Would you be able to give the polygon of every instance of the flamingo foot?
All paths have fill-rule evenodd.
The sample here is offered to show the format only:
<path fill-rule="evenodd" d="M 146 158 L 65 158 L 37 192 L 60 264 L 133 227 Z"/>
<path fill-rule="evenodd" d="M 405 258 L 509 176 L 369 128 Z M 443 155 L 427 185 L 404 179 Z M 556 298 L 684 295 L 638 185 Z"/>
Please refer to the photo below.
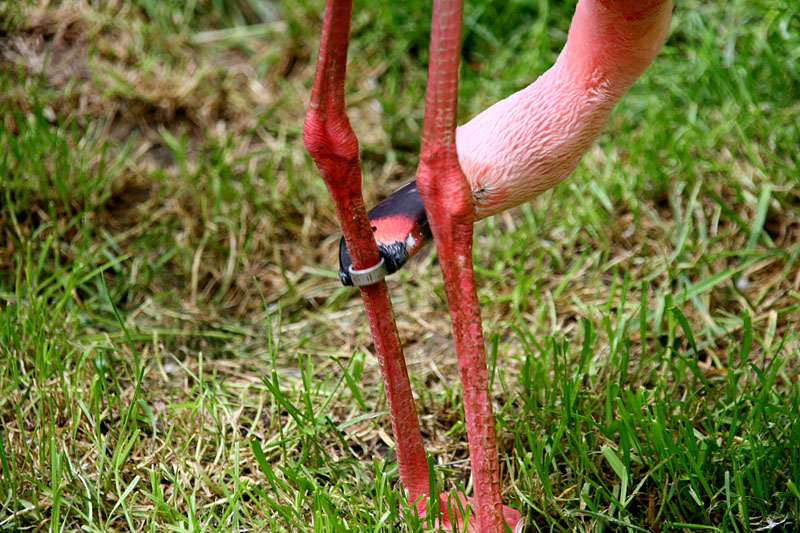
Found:
<path fill-rule="evenodd" d="M 474 510 L 477 504 L 474 498 L 468 497 L 461 493 L 454 494 L 450 493 L 441 493 L 439 497 L 439 509 L 440 517 L 435 520 L 431 528 L 425 523 L 426 511 L 422 510 L 420 517 L 424 525 L 424 529 L 434 531 L 466 533 L 480 533 L 478 519 L 475 514 Z M 503 505 L 502 513 L 506 524 L 512 533 L 522 533 L 525 522 L 516 509 Z M 463 516 L 467 511 L 467 504 L 469 504 L 469 523 Z"/>

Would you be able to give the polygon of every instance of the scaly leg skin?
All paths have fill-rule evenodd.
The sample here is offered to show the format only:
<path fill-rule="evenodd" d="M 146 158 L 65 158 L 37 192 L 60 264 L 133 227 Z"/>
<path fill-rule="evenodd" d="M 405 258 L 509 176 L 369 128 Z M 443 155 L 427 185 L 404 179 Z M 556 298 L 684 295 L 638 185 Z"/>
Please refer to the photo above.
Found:
<path fill-rule="evenodd" d="M 423 200 L 439 255 L 450 312 L 460 373 L 475 494 L 472 505 L 477 515 L 477 524 L 471 519 L 471 530 L 483 533 L 504 533 L 507 523 L 513 532 L 519 521 L 519 513 L 502 505 L 500 489 L 499 467 L 479 304 L 475 287 L 472 261 L 473 211 L 471 190 L 459 165 L 455 140 L 456 112 L 462 7 L 461 0 L 434 0 L 424 128 L 417 180 L 418 189 Z"/>
<path fill-rule="evenodd" d="M 309 107 L 303 129 L 304 143 L 318 168 L 332 198 L 348 249 L 351 253 L 353 267 L 359 271 L 377 265 L 380 259 L 363 201 L 357 139 L 344 110 L 344 86 L 352 0 L 327 0 L 318 64 Z M 429 491 L 428 468 L 413 397 L 388 291 L 384 281 L 360 287 L 385 386 L 396 447 L 400 479 L 412 502 L 416 502 L 423 507 Z"/>

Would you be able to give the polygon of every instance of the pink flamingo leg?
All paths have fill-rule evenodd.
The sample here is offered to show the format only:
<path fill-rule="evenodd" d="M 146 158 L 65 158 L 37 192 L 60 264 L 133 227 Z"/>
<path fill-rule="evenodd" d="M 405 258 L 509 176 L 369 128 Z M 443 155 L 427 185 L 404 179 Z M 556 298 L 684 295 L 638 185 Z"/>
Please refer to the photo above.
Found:
<path fill-rule="evenodd" d="M 462 391 L 475 492 L 473 505 L 477 510 L 478 530 L 482 533 L 504 533 L 507 521 L 513 531 L 519 520 L 519 513 L 502 505 L 498 458 L 479 303 L 475 287 L 472 261 L 473 207 L 471 189 L 460 167 L 455 142 L 456 115 L 462 8 L 461 0 L 434 0 L 424 128 L 417 179 L 417 185 L 425 206 L 438 251 L 449 305 L 462 386 Z"/>
<path fill-rule="evenodd" d="M 344 89 L 352 0 L 327 0 L 318 63 L 309 107 L 303 129 L 304 142 L 320 172 L 331 196 L 355 270 L 367 269 L 379 263 L 380 259 L 362 197 L 358 142 L 344 109 Z M 361 293 L 380 364 L 389 405 L 398 462 L 400 479 L 408 493 L 411 501 L 419 501 L 422 507 L 429 491 L 428 468 L 410 383 L 396 326 L 391 303 L 385 282 L 380 282 L 361 287 Z"/>

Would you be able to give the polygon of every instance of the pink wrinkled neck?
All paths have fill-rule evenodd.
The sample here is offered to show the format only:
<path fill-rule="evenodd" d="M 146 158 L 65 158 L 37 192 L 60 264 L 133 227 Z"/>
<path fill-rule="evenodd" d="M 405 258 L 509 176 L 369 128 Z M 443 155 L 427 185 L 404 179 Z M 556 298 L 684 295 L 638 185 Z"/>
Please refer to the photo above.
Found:
<path fill-rule="evenodd" d="M 567 42 L 555 65 L 528 87 L 493 105 L 457 130 L 457 145 L 460 163 L 472 188 L 475 220 L 481 219 L 530 200 L 565 179 L 574 171 L 583 155 L 600 133 L 613 107 L 652 61 L 660 49 L 667 34 L 672 6 L 672 0 L 626 1 L 580 0 L 569 31 Z"/>

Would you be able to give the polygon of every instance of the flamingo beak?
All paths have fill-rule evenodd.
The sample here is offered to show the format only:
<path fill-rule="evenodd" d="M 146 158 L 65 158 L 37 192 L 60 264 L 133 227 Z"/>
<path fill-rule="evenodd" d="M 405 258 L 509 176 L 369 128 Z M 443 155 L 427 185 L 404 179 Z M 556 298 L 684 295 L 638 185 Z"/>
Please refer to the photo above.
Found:
<path fill-rule="evenodd" d="M 412 180 L 399 188 L 371 210 L 368 214 L 380 256 L 384 259 L 389 274 L 398 270 L 432 238 L 423 204 L 416 187 L 416 181 Z M 339 258 L 340 262 L 339 277 L 344 285 L 354 285 L 349 272 L 352 262 L 344 240 L 341 238 Z"/>

